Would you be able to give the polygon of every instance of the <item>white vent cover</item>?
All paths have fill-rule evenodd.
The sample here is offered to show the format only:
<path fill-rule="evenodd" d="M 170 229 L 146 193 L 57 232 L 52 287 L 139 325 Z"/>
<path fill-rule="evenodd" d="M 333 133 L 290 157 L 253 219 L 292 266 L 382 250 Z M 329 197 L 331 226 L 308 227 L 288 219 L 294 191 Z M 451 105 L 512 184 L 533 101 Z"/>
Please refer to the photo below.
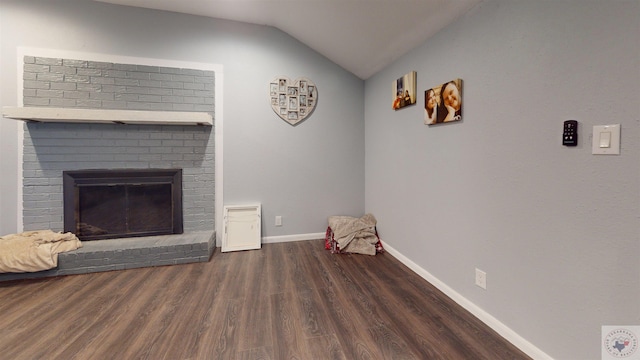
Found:
<path fill-rule="evenodd" d="M 244 205 L 224 206 L 224 230 L 221 251 L 224 252 L 246 250 L 257 249 L 261 248 L 261 204 L 255 205 Z"/>

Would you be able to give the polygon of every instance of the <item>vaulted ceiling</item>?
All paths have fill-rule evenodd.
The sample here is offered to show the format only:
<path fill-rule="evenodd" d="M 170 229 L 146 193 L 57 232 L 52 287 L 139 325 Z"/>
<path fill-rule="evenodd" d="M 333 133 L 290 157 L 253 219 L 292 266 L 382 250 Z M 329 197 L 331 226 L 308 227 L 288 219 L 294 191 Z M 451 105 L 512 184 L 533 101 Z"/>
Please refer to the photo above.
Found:
<path fill-rule="evenodd" d="M 96 0 L 102 2 L 204 16 L 272 26 L 282 30 L 362 79 L 366 79 L 425 41 L 430 37 L 483 0 Z"/>

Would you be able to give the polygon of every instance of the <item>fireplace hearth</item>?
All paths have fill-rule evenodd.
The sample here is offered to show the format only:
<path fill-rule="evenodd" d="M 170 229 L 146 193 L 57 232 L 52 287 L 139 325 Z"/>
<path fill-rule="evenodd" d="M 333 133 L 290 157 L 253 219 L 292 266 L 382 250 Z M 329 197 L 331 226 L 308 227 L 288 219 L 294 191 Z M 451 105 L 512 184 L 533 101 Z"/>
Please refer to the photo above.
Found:
<path fill-rule="evenodd" d="M 64 231 L 74 232 L 82 241 L 158 235 L 181 234 L 183 230 L 182 197 L 182 169 L 116 169 L 114 170 L 84 170 L 63 172 Z"/>

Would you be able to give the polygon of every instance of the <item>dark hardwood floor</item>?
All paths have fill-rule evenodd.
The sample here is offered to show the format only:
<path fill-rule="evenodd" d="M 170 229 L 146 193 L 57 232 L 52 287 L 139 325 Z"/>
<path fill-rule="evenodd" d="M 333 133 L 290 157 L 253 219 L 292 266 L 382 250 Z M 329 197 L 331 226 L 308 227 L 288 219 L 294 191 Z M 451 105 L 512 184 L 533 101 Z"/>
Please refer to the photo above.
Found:
<path fill-rule="evenodd" d="M 311 359 L 530 359 L 524 354 L 386 252 L 375 256 L 357 255 L 334 255 L 325 250 L 323 240 L 264 244 L 261 250 L 226 253 L 216 252 L 210 262 L 0 283 L 0 359 Z"/>

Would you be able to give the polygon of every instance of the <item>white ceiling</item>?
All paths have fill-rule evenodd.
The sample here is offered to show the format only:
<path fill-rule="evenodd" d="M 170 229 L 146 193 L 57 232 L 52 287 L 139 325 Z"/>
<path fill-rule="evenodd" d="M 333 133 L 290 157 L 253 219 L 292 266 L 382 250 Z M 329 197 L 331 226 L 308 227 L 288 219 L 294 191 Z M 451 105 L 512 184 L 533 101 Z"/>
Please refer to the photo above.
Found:
<path fill-rule="evenodd" d="M 276 27 L 302 42 L 362 79 L 366 79 L 425 41 L 430 37 L 483 0 L 96 0 L 108 3 L 154 9 L 226 19 Z"/>

